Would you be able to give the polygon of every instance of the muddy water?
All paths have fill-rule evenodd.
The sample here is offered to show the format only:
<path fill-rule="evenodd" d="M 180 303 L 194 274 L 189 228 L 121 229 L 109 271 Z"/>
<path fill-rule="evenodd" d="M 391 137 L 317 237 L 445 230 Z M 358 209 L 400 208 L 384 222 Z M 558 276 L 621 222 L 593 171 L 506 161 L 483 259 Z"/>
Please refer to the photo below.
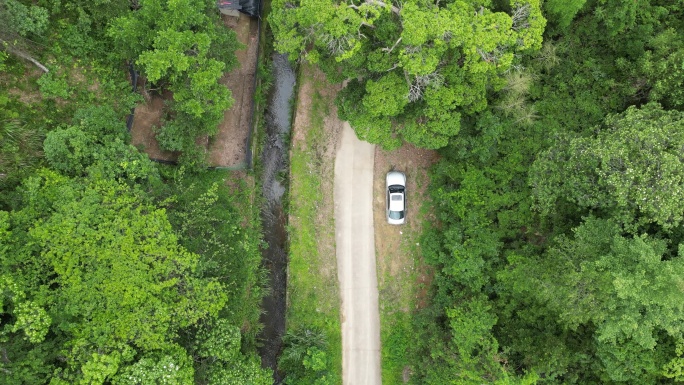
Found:
<path fill-rule="evenodd" d="M 282 375 L 277 372 L 277 360 L 282 348 L 282 340 L 285 330 L 286 287 L 287 247 L 286 217 L 283 208 L 282 199 L 286 188 L 281 184 L 282 176 L 288 173 L 288 148 L 286 138 L 289 134 L 291 123 L 291 107 L 295 82 L 295 75 L 285 55 L 274 54 L 272 58 L 274 82 L 266 111 L 266 142 L 262 155 L 263 170 L 262 191 L 265 201 L 262 211 L 262 219 L 267 247 L 263 251 L 263 262 L 269 273 L 271 292 L 263 301 L 261 321 L 264 326 L 260 339 L 263 347 L 259 348 L 263 366 L 274 370 L 274 384 L 282 383 Z"/>

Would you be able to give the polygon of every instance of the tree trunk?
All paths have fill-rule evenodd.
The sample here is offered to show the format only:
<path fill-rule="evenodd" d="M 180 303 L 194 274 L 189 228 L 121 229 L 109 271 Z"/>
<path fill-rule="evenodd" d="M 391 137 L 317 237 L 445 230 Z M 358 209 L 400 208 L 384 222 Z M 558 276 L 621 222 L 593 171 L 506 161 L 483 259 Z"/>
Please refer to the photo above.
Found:
<path fill-rule="evenodd" d="M 0 44 L 2 44 L 8 52 L 22 58 L 31 62 L 43 71 L 47 73 L 50 70 L 46 67 L 28 54 L 17 48 L 12 46 L 10 43 L 0 39 Z"/>

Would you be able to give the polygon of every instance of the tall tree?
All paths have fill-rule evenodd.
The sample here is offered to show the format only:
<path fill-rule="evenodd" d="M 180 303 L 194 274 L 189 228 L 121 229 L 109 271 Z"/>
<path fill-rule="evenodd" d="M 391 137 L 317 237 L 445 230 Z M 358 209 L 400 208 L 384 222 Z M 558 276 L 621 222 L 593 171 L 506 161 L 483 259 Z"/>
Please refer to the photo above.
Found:
<path fill-rule="evenodd" d="M 114 40 L 114 48 L 121 59 L 134 61 L 150 82 L 173 92 L 174 119 L 163 126 L 158 138 L 163 148 L 175 151 L 181 151 L 201 157 L 191 162 L 201 162 L 202 155 L 195 152 L 198 137 L 215 135 L 224 112 L 233 102 L 230 90 L 218 82 L 224 72 L 233 68 L 237 62 L 234 52 L 239 46 L 233 30 L 224 27 L 219 21 L 214 2 L 209 0 L 195 1 L 142 0 L 137 3 L 136 9 L 111 21 L 107 34 Z"/>
<path fill-rule="evenodd" d="M 34 45 L 29 38 L 45 33 L 48 25 L 48 12 L 45 8 L 34 5 L 27 6 L 16 0 L 0 0 L 0 50 L 4 50 L 23 59 L 30 61 L 46 73 L 49 70 L 35 58 L 31 52 L 35 49 Z"/>
<path fill-rule="evenodd" d="M 557 22 L 559 26 L 565 28 L 569 26 L 572 20 L 585 4 L 587 0 L 574 0 L 570 1 L 564 0 L 550 0 L 544 3 L 544 7 L 552 16 L 552 20 Z"/>
<path fill-rule="evenodd" d="M 200 278 L 195 272 L 199 257 L 180 247 L 164 211 L 151 205 L 139 191 L 112 179 L 70 179 L 45 169 L 23 185 L 23 208 L 10 214 L 2 232 L 0 266 L 2 272 L 13 272 L 15 283 L 38 308 L 34 313 L 44 309 L 51 320 L 49 343 L 56 343 L 59 352 L 56 360 L 42 363 L 46 367 L 53 366 L 53 383 L 70 383 L 77 381 L 101 384 L 133 372 L 151 374 L 165 372 L 179 378 L 179 383 L 186 383 L 193 378 L 193 363 L 188 351 L 179 344 L 181 331 L 216 316 L 228 301 L 221 285 L 217 280 Z M 21 314 L 15 310 L 16 331 L 25 330 L 30 342 L 36 343 L 32 348 L 38 349 L 46 333 L 28 333 L 38 327 L 39 322 L 27 330 Z M 21 356 L 21 351 L 7 351 L 10 363 Z"/>
<path fill-rule="evenodd" d="M 586 210 L 598 210 L 607 211 L 622 223 L 628 226 L 655 223 L 666 229 L 671 229 L 681 223 L 684 218 L 684 187 L 684 112 L 663 110 L 659 104 L 651 103 L 640 108 L 630 107 L 623 113 L 607 117 L 603 126 L 596 128 L 596 134 L 589 137 L 564 136 L 548 150 L 540 154 L 533 167 L 531 178 L 535 196 L 542 213 L 550 213 L 560 199 L 571 202 Z"/>
<path fill-rule="evenodd" d="M 0 316 L 3 322 L 0 328 L 0 369 L 6 384 L 66 384 L 71 383 L 112 384 L 190 383 L 267 384 L 272 382 L 270 371 L 262 369 L 256 355 L 248 350 L 244 353 L 240 329 L 232 323 L 236 316 L 216 317 L 225 310 L 229 293 L 234 301 L 237 296 L 222 283 L 226 278 L 205 278 L 199 268 L 200 257 L 180 247 L 164 211 L 149 203 L 143 192 L 112 179 L 94 179 L 89 182 L 65 177 L 44 169 L 23 185 L 22 210 L 0 213 Z"/>
<path fill-rule="evenodd" d="M 359 137 L 388 148 L 397 147 L 403 139 L 425 148 L 443 148 L 459 130 L 461 115 L 483 110 L 487 106 L 486 95 L 489 89 L 500 89 L 505 83 L 500 77 L 516 63 L 515 56 L 540 49 L 545 20 L 541 14 L 538 1 L 511 1 L 508 13 L 492 10 L 488 1 L 449 1 L 444 3 L 419 0 L 397 3 L 387 3 L 375 0 L 348 3 L 328 0 L 300 1 L 277 0 L 273 4 L 273 11 L 269 18 L 276 40 L 277 50 L 318 63 L 335 79 L 352 79 L 338 99 L 341 117 L 350 121 Z"/>
<path fill-rule="evenodd" d="M 575 332 L 566 342 L 566 353 L 578 348 L 573 340 L 582 339 L 593 342 L 584 350 L 571 353 L 576 361 L 581 355 L 598 358 L 600 365 L 587 369 L 578 382 L 589 382 L 592 377 L 603 382 L 618 382 L 654 384 L 663 376 L 663 367 L 671 360 L 676 361 L 674 343 L 681 344 L 684 330 L 684 303 L 681 299 L 683 287 L 681 278 L 684 273 L 684 255 L 680 252 L 677 256 L 666 259 L 666 242 L 645 236 L 623 237 L 621 227 L 612 221 L 590 217 L 573 231 L 573 237 L 560 236 L 555 240 L 556 244 L 543 256 L 514 256 L 509 258 L 511 266 L 498 274 L 504 293 L 508 293 L 540 314 L 548 313 L 561 330 Z M 525 361 L 543 364 L 543 357 L 527 356 Z"/>

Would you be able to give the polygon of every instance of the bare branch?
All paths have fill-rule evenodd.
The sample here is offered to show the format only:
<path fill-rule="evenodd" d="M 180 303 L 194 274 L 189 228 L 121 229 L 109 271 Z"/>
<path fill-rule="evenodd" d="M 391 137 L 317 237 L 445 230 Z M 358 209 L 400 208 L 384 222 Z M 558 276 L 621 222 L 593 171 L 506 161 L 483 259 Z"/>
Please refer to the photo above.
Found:
<path fill-rule="evenodd" d="M 504 74 L 510 74 L 514 72 L 520 72 L 524 70 L 525 68 L 523 65 L 519 64 L 512 64 L 509 68 L 504 71 Z"/>
<path fill-rule="evenodd" d="M 416 76 L 413 82 L 409 86 L 408 101 L 413 102 L 422 99 L 425 90 L 430 86 L 435 87 L 441 87 L 444 83 L 444 78 L 440 73 L 434 72 L 426 75 L 420 75 Z"/>
<path fill-rule="evenodd" d="M 511 17 L 513 22 L 512 29 L 516 31 L 529 27 L 528 19 L 531 11 L 531 6 L 529 3 L 521 4 L 516 2 L 516 6 L 513 10 L 513 14 Z"/>
<path fill-rule="evenodd" d="M 420 52 L 422 50 L 420 46 L 405 46 L 404 48 L 404 52 L 408 54 L 412 54 Z"/>
<path fill-rule="evenodd" d="M 389 6 L 387 4 L 379 0 L 366 0 L 362 3 L 365 4 L 375 6 L 385 7 Z M 390 10 L 395 14 L 398 15 L 400 14 L 400 9 L 397 7 L 393 5 L 389 5 Z M 360 10 L 358 6 L 354 4 L 350 4 L 347 6 L 353 9 L 358 10 Z"/>
<path fill-rule="evenodd" d="M 448 43 L 452 38 L 453 37 L 453 33 L 454 32 L 446 30 L 448 31 L 444 31 L 442 38 L 444 41 Z"/>
<path fill-rule="evenodd" d="M 487 52 L 479 48 L 476 49 L 477 52 L 482 58 L 485 62 L 490 63 L 494 62 L 496 61 L 496 57 L 494 54 L 494 53 Z"/>
<path fill-rule="evenodd" d="M 400 37 L 394 44 L 391 48 L 384 48 L 381 50 L 389 54 L 390 53 L 395 49 L 398 44 L 402 39 L 402 37 Z"/>
<path fill-rule="evenodd" d="M 343 53 L 352 46 L 352 42 L 356 39 L 350 35 L 346 35 L 339 37 L 335 37 L 329 34 L 325 33 L 320 36 L 321 40 L 326 44 L 327 48 L 332 55 L 339 55 Z"/>
<path fill-rule="evenodd" d="M 419 86 L 414 83 L 411 83 L 409 87 L 409 92 L 407 97 L 408 97 L 409 102 L 414 102 L 421 99 L 423 95 L 423 91 Z"/>
<path fill-rule="evenodd" d="M 476 49 L 477 53 L 481 56 L 484 61 L 488 63 L 496 63 L 498 62 L 500 57 L 504 54 L 505 50 L 501 47 L 499 46 L 491 52 L 484 51 L 483 49 L 479 48 Z"/>
<path fill-rule="evenodd" d="M 11 362 L 8 357 L 6 348 L 4 347 L 3 346 L 0 350 L 2 353 L 2 361 L 6 363 L 10 363 Z M 5 174 L 2 174 L 2 176 L 5 176 Z"/>

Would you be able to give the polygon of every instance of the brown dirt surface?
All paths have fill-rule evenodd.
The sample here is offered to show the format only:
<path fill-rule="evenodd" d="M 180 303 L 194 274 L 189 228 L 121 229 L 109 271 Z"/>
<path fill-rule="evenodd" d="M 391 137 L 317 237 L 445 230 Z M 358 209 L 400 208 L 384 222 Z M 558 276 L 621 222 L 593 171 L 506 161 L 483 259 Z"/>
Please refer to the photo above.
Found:
<path fill-rule="evenodd" d="M 4 72 L 0 72 L 0 87 L 8 87 L 8 94 L 12 96 L 16 96 L 21 103 L 28 105 L 35 104 L 41 102 L 43 98 L 42 94 L 31 83 L 42 76 L 43 72 L 34 66 L 30 65 L 30 63 L 26 63 L 24 66 L 25 70 L 23 75 L 18 77 L 9 73 Z"/>
<path fill-rule="evenodd" d="M 42 99 L 42 94 L 38 91 L 34 91 L 22 90 L 18 88 L 13 88 L 8 90 L 8 94 L 12 96 L 16 96 L 21 103 L 28 105 L 34 104 L 40 102 Z"/>
<path fill-rule="evenodd" d="M 401 148 L 393 151 L 385 151 L 376 146 L 374 178 L 374 222 L 377 265 L 381 304 L 383 310 L 390 313 L 397 310 L 408 311 L 411 307 L 419 306 L 426 294 L 425 286 L 429 284 L 429 275 L 420 259 L 420 248 L 419 239 L 423 223 L 432 219 L 429 214 L 424 214 L 421 206 L 429 199 L 427 188 L 429 181 L 428 169 L 439 159 L 437 152 L 418 148 L 406 142 Z M 407 178 L 407 216 L 405 225 L 389 225 L 386 220 L 385 174 L 391 170 L 403 171 Z"/>
<path fill-rule="evenodd" d="M 238 18 L 222 15 L 225 27 L 235 30 L 238 39 L 246 48 L 236 51 L 239 67 L 224 75 L 220 82 L 229 88 L 235 101 L 232 107 L 224 112 L 224 120 L 220 123 L 218 134 L 211 141 L 209 145 L 209 165 L 236 168 L 247 166 L 247 142 L 250 132 L 250 128 L 254 91 L 254 82 L 256 73 L 258 41 L 258 25 L 256 19 L 242 15 Z"/>
<path fill-rule="evenodd" d="M 152 95 L 147 103 L 139 105 L 135 108 L 134 118 L 131 133 L 131 143 L 135 146 L 140 148 L 148 154 L 150 158 L 154 159 L 170 161 L 176 161 L 179 154 L 171 151 L 165 151 L 160 148 L 155 136 L 155 131 L 160 127 L 165 99 L 170 98 L 170 94 L 165 97 L 160 95 Z"/>
<path fill-rule="evenodd" d="M 224 112 L 224 119 L 219 125 L 218 134 L 208 142 L 201 140 L 197 143 L 207 145 L 209 153 L 208 161 L 211 166 L 234 168 L 244 168 L 247 164 L 247 143 L 250 132 L 250 128 L 254 90 L 254 81 L 256 73 L 258 42 L 258 24 L 256 19 L 243 15 L 238 18 L 230 16 L 222 15 L 222 19 L 226 27 L 234 30 L 239 41 L 244 45 L 244 49 L 236 51 L 238 67 L 223 76 L 219 82 L 230 89 L 235 102 L 229 109 Z M 163 112 L 164 100 L 171 96 L 167 94 L 163 96 L 153 95 L 145 103 L 138 106 L 135 110 L 135 115 L 131 132 L 133 145 L 141 146 L 151 158 L 164 160 L 175 161 L 178 157 L 177 153 L 161 150 L 155 138 L 155 131 L 160 125 Z"/>

